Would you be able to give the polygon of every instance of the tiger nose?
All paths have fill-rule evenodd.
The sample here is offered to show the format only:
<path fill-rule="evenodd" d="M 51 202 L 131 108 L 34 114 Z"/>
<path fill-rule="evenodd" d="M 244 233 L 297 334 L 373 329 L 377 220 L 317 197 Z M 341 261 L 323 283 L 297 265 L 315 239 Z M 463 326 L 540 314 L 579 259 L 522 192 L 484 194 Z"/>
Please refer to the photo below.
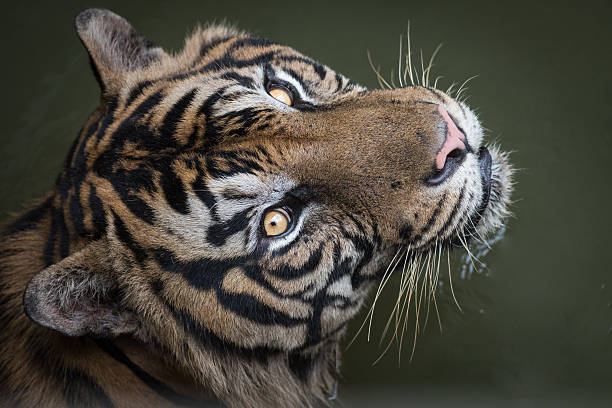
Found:
<path fill-rule="evenodd" d="M 465 136 L 458 128 L 445 109 L 445 108 L 440 105 L 438 107 L 438 111 L 446 123 L 447 129 L 445 140 L 441 148 L 436 155 L 435 164 L 437 170 L 442 170 L 448 160 L 461 160 L 465 155 L 467 151 L 465 143 Z"/>
<path fill-rule="evenodd" d="M 449 177 L 463 160 L 467 153 L 467 143 L 465 135 L 461 132 L 444 107 L 440 105 L 436 108 L 446 125 L 446 134 L 442 145 L 435 157 L 435 169 L 434 174 L 427 180 L 433 184 L 437 184 Z"/>

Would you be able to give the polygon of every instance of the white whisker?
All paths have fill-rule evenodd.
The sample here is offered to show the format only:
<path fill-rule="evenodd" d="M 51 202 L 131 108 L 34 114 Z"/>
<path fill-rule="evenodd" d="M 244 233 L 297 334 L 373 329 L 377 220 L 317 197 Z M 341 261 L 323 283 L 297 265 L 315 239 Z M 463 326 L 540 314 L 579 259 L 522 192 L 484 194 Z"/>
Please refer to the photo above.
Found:
<path fill-rule="evenodd" d="M 375 73 L 379 81 L 379 84 L 381 84 L 381 88 L 384 88 L 385 86 L 389 89 L 393 89 L 384 78 L 380 73 L 379 70 L 375 68 L 371 58 L 370 52 L 368 50 L 367 52 L 368 60 L 372 69 Z"/>
<path fill-rule="evenodd" d="M 462 91 L 466 90 L 468 88 L 464 89 L 464 86 L 468 83 L 473 79 L 477 77 L 478 77 L 478 75 L 474 75 L 465 80 L 461 85 L 458 90 L 456 94 L 456 99 L 460 98 Z"/>
<path fill-rule="evenodd" d="M 409 73 L 410 79 L 412 85 L 415 85 L 415 83 L 413 75 L 413 70 L 411 56 L 411 51 L 410 30 L 410 23 L 408 20 L 407 33 L 407 47 L 408 49 L 406 57 L 407 67 L 406 67 Z"/>
<path fill-rule="evenodd" d="M 404 87 L 404 85 L 402 81 L 402 75 L 401 77 L 402 71 L 402 43 L 403 37 L 401 34 L 400 37 L 399 51 L 398 66 L 398 78 L 400 86 L 400 87 Z"/>
<path fill-rule="evenodd" d="M 433 62 L 436 56 L 443 44 L 441 42 L 435 49 L 429 61 L 428 67 L 427 67 L 426 71 L 425 86 L 429 86 L 429 79 L 430 71 L 433 65 Z"/>

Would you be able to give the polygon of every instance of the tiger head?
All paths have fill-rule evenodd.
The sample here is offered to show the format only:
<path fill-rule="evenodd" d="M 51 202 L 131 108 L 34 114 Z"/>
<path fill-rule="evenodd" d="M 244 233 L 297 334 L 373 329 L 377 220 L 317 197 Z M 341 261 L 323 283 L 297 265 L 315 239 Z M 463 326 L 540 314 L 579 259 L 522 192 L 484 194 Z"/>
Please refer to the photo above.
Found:
<path fill-rule="evenodd" d="M 483 130 L 475 114 L 464 104 L 429 86 L 409 86 L 386 90 L 369 90 L 288 47 L 218 26 L 196 31 L 177 55 L 171 55 L 139 35 L 125 20 L 109 11 L 91 9 L 78 14 L 75 27 L 89 54 L 94 72 L 102 90 L 102 103 L 85 124 L 68 157 L 52 199 L 55 215 L 44 257 L 48 267 L 33 277 L 25 291 L 24 302 L 28 315 L 39 324 L 71 336 L 133 336 L 184 369 L 222 398 L 233 393 L 232 386 L 255 389 L 263 383 L 304 384 L 323 396 L 330 382 L 329 363 L 348 321 L 358 312 L 369 290 L 401 247 L 411 254 L 424 254 L 452 243 L 460 236 L 491 233 L 503 223 L 511 187 L 511 170 L 504 153 L 484 145 Z"/>

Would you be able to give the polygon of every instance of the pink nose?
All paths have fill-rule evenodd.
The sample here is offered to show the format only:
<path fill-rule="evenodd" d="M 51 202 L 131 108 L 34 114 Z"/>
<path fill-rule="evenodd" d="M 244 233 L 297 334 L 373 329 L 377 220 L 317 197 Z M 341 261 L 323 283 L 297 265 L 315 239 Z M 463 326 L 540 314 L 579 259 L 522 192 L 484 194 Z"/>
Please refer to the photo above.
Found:
<path fill-rule="evenodd" d="M 437 110 L 447 124 L 447 132 L 445 140 L 441 148 L 436 155 L 436 169 L 441 170 L 444 166 L 449 155 L 453 156 L 456 153 L 465 154 L 466 149 L 465 140 L 465 136 L 458 128 L 449 115 L 445 108 L 439 105 Z"/>

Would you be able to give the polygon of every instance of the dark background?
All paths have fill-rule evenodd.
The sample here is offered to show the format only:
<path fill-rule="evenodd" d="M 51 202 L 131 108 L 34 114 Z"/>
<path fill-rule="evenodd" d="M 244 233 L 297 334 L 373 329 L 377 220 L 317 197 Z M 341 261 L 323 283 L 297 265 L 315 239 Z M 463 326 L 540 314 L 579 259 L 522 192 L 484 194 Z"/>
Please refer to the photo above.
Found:
<path fill-rule="evenodd" d="M 0 218 L 4 219 L 50 189 L 70 145 L 83 122 L 98 104 L 98 91 L 85 54 L 73 30 L 73 16 L 84 7 L 106 7 L 124 16 L 149 38 L 170 50 L 180 50 L 184 37 L 199 22 L 227 20 L 252 33 L 290 45 L 369 87 L 378 86 L 367 60 L 366 49 L 388 78 L 390 69 L 397 71 L 399 36 L 411 21 L 414 56 L 422 49 L 426 59 L 440 42 L 444 43 L 432 72 L 445 77 L 439 82 L 442 89 L 478 73 L 479 77 L 470 83 L 469 104 L 477 109 L 490 139 L 513 151 L 512 161 L 519 169 L 513 212 L 504 238 L 480 258 L 488 265 L 474 272 L 458 253 L 452 258 L 454 285 L 463 313 L 456 308 L 447 290 L 441 290 L 438 299 L 443 331 L 431 315 L 427 327 L 420 331 L 413 360 L 409 363 L 413 330 L 409 330 L 398 365 L 398 346 L 393 346 L 378 364 L 372 365 L 382 350 L 377 340 L 395 299 L 396 287 L 386 289 L 377 309 L 370 343 L 363 332 L 345 353 L 340 396 L 345 406 L 612 406 L 612 313 L 610 189 L 609 157 L 612 153 L 612 87 L 611 72 L 612 8 L 607 1 L 560 2 L 556 1 L 506 2 L 485 1 L 317 2 L 205 2 L 102 1 L 20 3 L 4 10 L 1 29 L 3 93 L 0 126 Z M 347 337 L 353 337 L 364 316 L 355 319 Z"/>

